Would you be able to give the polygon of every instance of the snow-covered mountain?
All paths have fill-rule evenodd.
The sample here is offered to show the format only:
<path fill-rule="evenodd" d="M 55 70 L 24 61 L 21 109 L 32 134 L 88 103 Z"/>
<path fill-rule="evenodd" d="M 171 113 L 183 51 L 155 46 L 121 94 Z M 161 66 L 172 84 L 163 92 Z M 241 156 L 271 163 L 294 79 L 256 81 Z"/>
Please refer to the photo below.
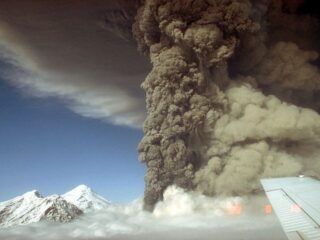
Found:
<path fill-rule="evenodd" d="M 83 185 L 79 185 L 79 186 L 66 193 L 62 196 L 65 200 L 75 205 L 79 208 L 85 212 L 95 210 L 99 210 L 107 208 L 111 205 L 111 204 L 112 203 L 105 199 L 101 196 L 96 193 L 90 188 L 87 186 Z"/>
<path fill-rule="evenodd" d="M 42 220 L 46 220 L 60 222 L 68 222 L 75 218 L 79 215 L 83 213 L 78 207 L 68 202 L 59 195 L 54 195 L 47 197 L 43 197 L 39 192 L 34 190 L 26 193 L 22 195 L 7 201 L 0 203 L 0 227 L 7 227 L 15 225 L 20 225 L 38 222 Z"/>
<path fill-rule="evenodd" d="M 9 227 L 15 225 L 23 225 L 38 222 L 42 220 L 46 220 L 58 222 L 68 222 L 79 216 L 84 212 L 99 210 L 110 207 L 111 203 L 100 196 L 85 185 L 81 185 L 60 196 L 59 195 L 55 195 L 44 197 L 36 190 L 28 192 L 20 196 L 4 202 L 0 202 L 0 227 Z"/>

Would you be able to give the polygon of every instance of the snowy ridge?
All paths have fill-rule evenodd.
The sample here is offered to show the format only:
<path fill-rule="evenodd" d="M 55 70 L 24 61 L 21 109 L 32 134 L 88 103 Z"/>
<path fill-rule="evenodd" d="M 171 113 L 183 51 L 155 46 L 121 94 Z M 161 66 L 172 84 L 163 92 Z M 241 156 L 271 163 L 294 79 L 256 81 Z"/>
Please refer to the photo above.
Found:
<path fill-rule="evenodd" d="M 99 210 L 107 208 L 112 204 L 101 196 L 96 193 L 90 188 L 87 186 L 83 185 L 79 185 L 79 186 L 66 193 L 62 196 L 65 200 L 75 205 L 79 208 L 84 211 Z"/>
<path fill-rule="evenodd" d="M 63 198 L 57 195 L 53 195 L 48 197 L 42 197 L 40 193 L 34 190 L 35 191 L 28 192 L 23 195 L 2 203 L 0 203 L 0 227 L 9 227 L 15 225 L 20 225 L 38 222 L 42 220 L 46 220 L 60 222 L 68 222 L 70 221 L 82 213 L 82 212 L 79 208 L 63 199 Z"/>
<path fill-rule="evenodd" d="M 3 202 L 0 202 L 0 227 L 8 227 L 16 225 L 23 225 L 38 222 L 43 220 L 47 220 L 55 222 L 69 222 L 85 212 L 105 209 L 111 206 L 111 203 L 93 191 L 88 187 L 84 185 L 80 185 L 63 195 L 55 195 L 44 197 L 36 190 L 31 191 L 7 201 Z"/>

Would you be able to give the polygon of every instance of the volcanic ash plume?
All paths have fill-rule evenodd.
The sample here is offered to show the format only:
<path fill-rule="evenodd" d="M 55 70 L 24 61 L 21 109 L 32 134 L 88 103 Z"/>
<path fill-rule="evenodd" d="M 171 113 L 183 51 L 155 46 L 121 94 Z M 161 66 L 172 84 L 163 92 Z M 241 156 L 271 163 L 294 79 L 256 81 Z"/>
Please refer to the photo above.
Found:
<path fill-rule="evenodd" d="M 292 42 L 282 38 L 281 34 L 271 34 L 273 29 L 286 28 L 280 23 L 274 22 L 274 18 L 284 18 L 291 22 L 298 22 L 294 13 L 283 13 L 282 9 L 293 11 L 299 7 L 284 8 L 287 3 L 278 2 L 239 0 L 179 0 L 175 1 L 157 0 L 145 0 L 137 14 L 133 30 L 140 50 L 149 56 L 153 67 L 141 87 L 146 91 L 147 117 L 144 124 L 145 135 L 139 146 L 140 158 L 147 166 L 145 197 L 145 208 L 151 210 L 157 201 L 162 200 L 164 189 L 173 184 L 186 189 L 195 189 L 207 195 L 219 194 L 234 195 L 251 193 L 260 189 L 259 178 L 264 177 L 294 175 L 300 173 L 319 174 L 319 164 L 316 158 L 320 133 L 320 117 L 316 111 L 317 107 L 315 94 L 319 88 L 319 69 L 310 63 L 318 58 L 317 52 L 310 49 L 315 42 L 310 40 L 304 49 L 300 48 L 301 37 L 297 36 L 300 26 L 291 26 Z M 311 16 L 303 21 L 316 22 Z M 314 110 L 302 108 L 311 106 Z"/>

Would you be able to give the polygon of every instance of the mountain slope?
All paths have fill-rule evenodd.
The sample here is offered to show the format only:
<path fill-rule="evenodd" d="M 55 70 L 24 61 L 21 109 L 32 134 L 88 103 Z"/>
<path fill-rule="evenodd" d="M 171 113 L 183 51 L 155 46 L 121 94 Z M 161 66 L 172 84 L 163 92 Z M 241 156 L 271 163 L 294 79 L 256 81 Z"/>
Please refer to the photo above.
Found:
<path fill-rule="evenodd" d="M 38 191 L 31 191 L 10 200 L 0 203 L 0 227 L 10 227 L 8 226 L 27 224 L 41 221 L 42 220 L 46 220 L 60 222 L 68 222 L 75 218 L 83 213 L 79 208 L 72 204 L 68 202 L 60 196 L 54 195 L 47 197 L 42 197 Z"/>
<path fill-rule="evenodd" d="M 79 185 L 79 186 L 66 193 L 62 196 L 66 201 L 71 203 L 78 207 L 80 209 L 86 212 L 87 211 L 100 210 L 108 207 L 112 204 L 111 203 L 96 193 L 90 188 L 87 186 L 83 185 Z"/>

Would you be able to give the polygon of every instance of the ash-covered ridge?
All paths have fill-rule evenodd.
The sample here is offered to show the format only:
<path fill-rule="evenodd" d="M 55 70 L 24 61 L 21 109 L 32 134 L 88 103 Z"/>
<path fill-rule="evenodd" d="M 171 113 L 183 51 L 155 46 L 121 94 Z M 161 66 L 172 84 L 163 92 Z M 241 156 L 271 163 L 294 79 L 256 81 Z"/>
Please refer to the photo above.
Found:
<path fill-rule="evenodd" d="M 34 190 L 4 202 L 0 202 L 0 227 L 9 227 L 17 225 L 24 225 L 43 221 L 47 221 L 65 223 L 72 221 L 81 215 L 85 212 L 104 209 L 112 204 L 99 195 L 95 193 L 88 187 L 84 185 L 81 185 L 66 193 L 60 196 L 58 195 L 52 195 L 44 198 L 38 191 Z"/>

